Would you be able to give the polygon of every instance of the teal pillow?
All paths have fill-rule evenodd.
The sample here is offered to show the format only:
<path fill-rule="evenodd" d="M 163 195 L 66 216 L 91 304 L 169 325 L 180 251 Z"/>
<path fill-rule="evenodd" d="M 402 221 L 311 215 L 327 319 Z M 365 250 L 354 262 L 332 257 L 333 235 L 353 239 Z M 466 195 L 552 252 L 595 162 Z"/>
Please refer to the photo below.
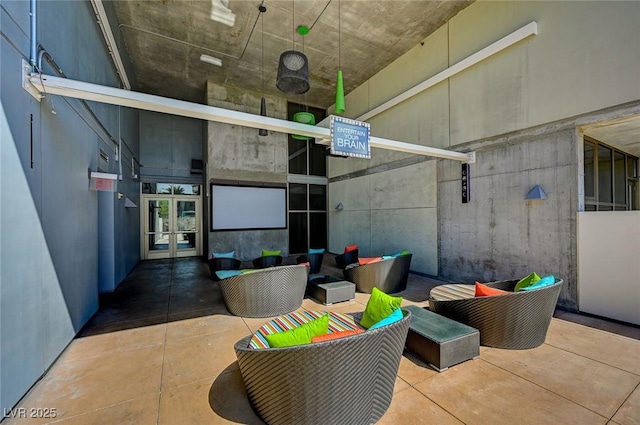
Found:
<path fill-rule="evenodd" d="M 539 289 L 548 286 L 553 285 L 555 282 L 555 278 L 552 274 L 543 278 L 542 278 L 534 284 L 526 287 L 522 288 L 523 291 L 530 291 Z"/>
<path fill-rule="evenodd" d="M 262 256 L 280 256 L 281 254 L 281 250 L 271 250 L 263 249 L 262 252 Z"/>
<path fill-rule="evenodd" d="M 379 328 L 393 323 L 402 320 L 403 316 L 402 310 L 398 307 L 392 314 L 381 320 L 372 325 L 368 330 L 371 330 Z"/>
<path fill-rule="evenodd" d="M 532 285 L 540 280 L 540 277 L 534 272 L 533 272 L 520 280 L 516 285 L 514 288 L 514 292 L 517 291 L 521 290 L 526 287 Z"/>
<path fill-rule="evenodd" d="M 219 270 L 215 272 L 219 279 L 224 279 L 228 278 L 242 274 L 243 273 L 239 270 Z"/>
<path fill-rule="evenodd" d="M 231 251 L 229 252 L 213 252 L 213 255 L 212 253 L 213 258 L 229 258 L 233 259 L 235 255 L 235 251 Z"/>
<path fill-rule="evenodd" d="M 270 334 L 264 336 L 271 348 L 276 348 L 294 346 L 299 345 L 310 344 L 313 337 L 328 334 L 329 315 L 326 314 L 319 318 L 303 324 L 287 331 Z"/>
<path fill-rule="evenodd" d="M 374 287 L 362 317 L 360 324 L 366 329 L 370 328 L 374 324 L 387 317 L 397 309 L 401 307 L 402 297 L 394 297 L 387 294 L 375 287 Z"/>
<path fill-rule="evenodd" d="M 314 249 L 310 248 L 308 251 L 308 254 L 321 254 L 325 252 L 325 249 Z"/>

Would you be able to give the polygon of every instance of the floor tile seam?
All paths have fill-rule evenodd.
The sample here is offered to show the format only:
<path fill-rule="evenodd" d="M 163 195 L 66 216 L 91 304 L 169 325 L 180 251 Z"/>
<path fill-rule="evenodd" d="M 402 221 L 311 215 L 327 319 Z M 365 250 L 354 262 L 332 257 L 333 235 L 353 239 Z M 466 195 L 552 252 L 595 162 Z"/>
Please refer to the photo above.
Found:
<path fill-rule="evenodd" d="M 80 413 L 55 420 L 50 422 L 47 422 L 43 425 L 50 425 L 63 423 L 67 420 L 77 418 L 96 412 L 110 408 L 144 398 L 154 394 L 150 392 L 143 395 L 141 395 L 117 402 L 102 406 Z"/>
<path fill-rule="evenodd" d="M 429 400 L 444 411 L 449 414 L 461 423 L 465 425 L 467 425 L 467 423 L 459 417 L 453 412 L 448 409 L 444 406 L 439 403 L 435 400 L 427 395 L 427 394 L 414 386 L 418 384 L 419 383 L 414 383 L 416 384 L 410 384 L 416 391 L 424 397 Z M 429 377 L 419 381 L 421 383 L 433 378 L 436 375 Z"/>
<path fill-rule="evenodd" d="M 628 340 L 635 343 L 640 345 L 640 339 L 623 335 L 611 330 L 607 330 L 595 327 L 582 323 L 567 319 L 563 319 L 558 317 L 553 317 L 563 322 L 572 324 L 588 328 L 593 331 L 606 334 L 613 337 L 621 338 L 625 340 Z M 620 326 L 625 326 L 624 324 Z M 631 326 L 628 327 L 632 328 Z"/>
<path fill-rule="evenodd" d="M 500 369 L 539 388 L 549 393 L 557 396 L 564 399 L 572 404 L 589 411 L 607 420 L 611 419 L 589 407 L 585 406 L 581 404 L 576 401 L 572 400 L 567 397 L 541 385 L 529 379 L 507 369 L 497 364 L 493 363 L 488 360 L 484 359 L 480 359 L 491 365 Z"/>
<path fill-rule="evenodd" d="M 613 421 L 613 419 L 628 400 L 630 399 L 634 392 L 639 390 L 640 388 L 640 384 L 639 382 L 623 401 L 618 407 L 609 419 L 611 421 Z"/>
<path fill-rule="evenodd" d="M 166 343 L 172 344 L 178 342 L 182 342 L 180 341 L 186 342 L 186 340 L 205 337 L 210 336 L 222 334 L 228 332 L 232 332 L 232 330 L 223 330 L 225 331 L 213 332 L 209 332 L 185 337 L 177 338 L 167 339 Z M 244 323 L 245 327 L 246 325 L 248 330 L 252 334 L 253 334 L 246 324 L 247 323 Z"/>
<path fill-rule="evenodd" d="M 191 313 L 197 313 L 201 312 L 210 311 L 212 310 L 212 307 L 209 307 L 205 308 L 201 308 L 189 310 L 186 310 L 178 312 L 171 313 L 170 311 L 168 314 L 168 316 L 184 314 Z M 210 316 L 213 314 L 217 314 L 214 312 L 209 314 L 205 314 L 202 316 L 197 316 L 199 317 Z M 186 319 L 178 319 L 181 320 L 186 320 L 189 318 L 184 318 Z M 191 319 L 195 317 L 190 317 Z"/>
<path fill-rule="evenodd" d="M 172 391 L 188 386 L 200 383 L 208 383 L 213 384 L 214 381 L 225 375 L 232 373 L 239 372 L 239 370 L 232 370 L 228 371 L 221 371 L 218 375 L 214 375 L 196 379 L 195 380 L 179 384 L 170 384 L 161 386 L 160 394 L 167 391 Z M 236 362 L 234 361 L 232 364 Z"/>
<path fill-rule="evenodd" d="M 164 337 L 162 357 L 160 376 L 159 389 L 157 398 L 156 419 L 156 424 L 158 424 L 160 420 L 161 399 L 164 379 L 165 364 L 166 358 L 167 341 L 168 331 L 168 327 L 165 323 L 164 333 Z M 174 263 L 172 260 L 172 269 Z M 168 320 L 168 312 L 167 314 L 167 322 Z"/>
<path fill-rule="evenodd" d="M 159 341 L 159 342 L 142 345 L 138 347 L 127 348 L 125 349 L 113 351 L 108 352 L 89 356 L 85 356 L 79 359 L 71 360 L 62 360 L 60 364 L 62 365 L 67 364 L 71 364 L 86 360 L 93 360 L 98 359 L 102 357 L 106 357 L 111 358 L 115 354 L 120 354 L 141 349 L 151 348 L 157 346 L 164 344 L 164 341 Z"/>
<path fill-rule="evenodd" d="M 158 323 L 156 324 L 166 324 L 168 316 L 168 314 L 161 314 L 163 315 L 158 315 L 128 320 L 110 322 L 98 325 L 93 326 L 89 329 L 93 330 L 96 329 L 100 330 L 101 328 L 114 326 L 117 325 L 126 325 L 137 322 L 159 318 L 164 318 L 164 322 Z M 92 335 L 83 336 L 83 338 L 97 335 L 101 334 L 94 334 Z M 138 328 L 142 326 L 136 326 L 133 328 Z M 129 328 L 123 329 L 124 330 L 131 329 Z M 116 332 L 114 331 L 108 331 L 111 332 Z"/>
<path fill-rule="evenodd" d="M 545 342 L 544 344 L 555 348 L 587 359 L 613 368 L 635 376 L 640 377 L 640 373 L 635 373 L 637 372 L 630 371 L 618 366 L 607 363 L 601 360 L 590 357 L 584 354 L 569 350 L 569 349 L 557 346 L 550 343 Z"/>

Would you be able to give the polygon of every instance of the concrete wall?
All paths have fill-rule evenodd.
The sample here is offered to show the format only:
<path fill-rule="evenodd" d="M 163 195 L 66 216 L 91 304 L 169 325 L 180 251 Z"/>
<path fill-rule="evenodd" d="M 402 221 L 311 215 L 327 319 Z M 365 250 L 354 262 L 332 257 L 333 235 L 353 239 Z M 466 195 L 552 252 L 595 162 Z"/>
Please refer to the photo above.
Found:
<path fill-rule="evenodd" d="M 440 244 L 437 258 L 423 261 L 439 261 L 439 274 L 443 279 L 470 281 L 476 279 L 507 278 L 534 269 L 554 273 L 567 281 L 561 296 L 560 304 L 573 309 L 577 304 L 576 282 L 575 213 L 580 203 L 578 169 L 581 140 L 575 136 L 575 127 L 555 128 L 556 121 L 588 116 L 640 99 L 640 84 L 637 71 L 640 67 L 640 34 L 637 30 L 640 2 L 507 2 L 477 1 L 465 9 L 420 44 L 347 96 L 347 116 L 355 118 L 532 21 L 538 22 L 538 34 L 507 49 L 369 120 L 373 135 L 429 146 L 468 151 L 478 147 L 478 163 L 471 168 L 471 204 L 460 203 L 460 164 L 439 159 L 437 209 Z M 330 159 L 330 192 L 356 190 L 359 184 L 352 176 L 378 169 L 381 165 L 403 160 L 408 155 L 374 150 L 372 161 Z M 330 233 L 333 251 L 341 247 L 337 241 L 341 230 L 357 226 L 355 216 L 332 214 Z M 542 184 L 551 194 L 548 202 L 538 205 L 525 205 L 523 198 L 533 184 Z M 412 197 L 412 186 L 408 185 L 397 196 Z"/>
<path fill-rule="evenodd" d="M 209 121 L 207 131 L 207 159 L 206 163 L 207 195 L 209 191 L 209 182 L 213 179 L 278 183 L 286 183 L 288 168 L 288 149 L 287 134 L 271 132 L 266 136 L 258 136 L 258 130 L 249 128 Z M 281 249 L 284 255 L 288 255 L 288 230 L 230 231 L 209 232 L 208 244 L 209 252 L 224 252 L 235 250 L 237 258 L 248 260 L 261 256 L 261 249 Z M 222 86 L 210 83 L 207 87 L 207 105 L 256 114 L 260 114 L 260 95 L 230 86 Z M 285 98 L 267 98 L 267 116 L 286 120 L 287 114 L 287 104 Z M 207 217 L 206 229 L 210 229 L 210 217 Z M 211 202 L 208 196 L 204 202 Z"/>
<path fill-rule="evenodd" d="M 0 40 L 0 147 L 0 408 L 10 409 L 40 377 L 98 308 L 98 258 L 98 194 L 89 189 L 88 169 L 97 170 L 100 147 L 114 157 L 114 144 L 120 134 L 137 156 L 137 114 L 133 111 L 122 112 L 120 121 L 117 107 L 85 103 L 52 95 L 38 102 L 21 88 L 20 60 L 29 56 L 29 1 L 4 1 L 0 10 L 0 17 L 3 36 Z M 118 81 L 89 2 L 38 2 L 38 39 L 69 78 L 117 87 Z M 122 219 L 123 212 L 114 210 L 114 219 L 120 228 L 112 240 L 127 260 L 115 265 L 114 276 L 122 274 L 137 261 L 138 246 L 129 244 L 125 235 L 138 232 L 137 226 Z M 132 199 L 137 198 L 125 176 L 121 189 Z M 56 74 L 53 69 L 44 62 L 43 73 Z M 112 161 L 107 171 L 114 172 L 117 165 Z"/>
<path fill-rule="evenodd" d="M 420 159 L 418 163 L 407 161 L 388 164 L 380 172 L 356 173 L 341 180 L 334 181 L 329 192 L 329 214 L 330 230 L 329 251 L 338 253 L 342 252 L 345 246 L 354 243 L 358 244 L 360 257 L 388 255 L 407 249 L 413 253 L 411 270 L 434 276 L 438 273 L 437 254 L 437 196 L 436 161 Z M 341 202 L 344 208 L 341 212 L 332 208 Z"/>
<path fill-rule="evenodd" d="M 525 276 L 534 271 L 540 275 L 552 274 L 565 280 L 560 299 L 560 305 L 575 308 L 576 297 L 576 215 L 578 206 L 576 132 L 573 128 L 530 138 L 514 136 L 492 140 L 476 150 L 477 162 L 470 167 L 470 203 L 461 203 L 460 165 L 449 161 L 439 161 L 438 180 L 438 224 L 440 239 L 440 277 L 447 281 L 471 283 L 475 281 L 493 281 Z M 525 196 L 538 183 L 547 193 L 549 199 L 537 201 L 524 201 Z"/>

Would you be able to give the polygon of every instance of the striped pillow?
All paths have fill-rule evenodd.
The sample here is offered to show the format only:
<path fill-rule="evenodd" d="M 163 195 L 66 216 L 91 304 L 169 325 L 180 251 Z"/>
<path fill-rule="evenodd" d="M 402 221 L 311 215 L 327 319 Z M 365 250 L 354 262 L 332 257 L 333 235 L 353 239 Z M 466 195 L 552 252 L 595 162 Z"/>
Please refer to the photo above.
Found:
<path fill-rule="evenodd" d="M 319 318 L 328 313 L 329 317 L 328 334 L 361 329 L 350 315 L 341 313 L 321 311 L 295 311 L 281 316 L 280 316 L 268 322 L 255 332 L 250 341 L 248 347 L 255 349 L 270 348 L 265 335 L 281 332 L 292 329 L 300 325 Z"/>
<path fill-rule="evenodd" d="M 470 298 L 475 298 L 475 285 L 459 284 L 448 284 L 446 285 L 441 285 L 434 288 L 430 291 L 430 298 L 436 301 L 446 301 Z"/>

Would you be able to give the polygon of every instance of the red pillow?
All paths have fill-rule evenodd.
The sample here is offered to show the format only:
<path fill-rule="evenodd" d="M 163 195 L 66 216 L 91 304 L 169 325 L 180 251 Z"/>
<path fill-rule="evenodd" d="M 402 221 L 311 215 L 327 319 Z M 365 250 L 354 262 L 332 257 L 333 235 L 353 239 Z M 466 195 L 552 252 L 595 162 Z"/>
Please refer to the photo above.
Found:
<path fill-rule="evenodd" d="M 365 331 L 361 329 L 354 329 L 352 330 L 348 330 L 325 334 L 327 335 L 316 336 L 312 338 L 312 343 L 314 343 L 326 341 L 340 338 L 348 336 L 353 335 L 359 334 Z"/>
<path fill-rule="evenodd" d="M 475 284 L 475 296 L 478 297 L 486 296 L 503 295 L 507 294 L 510 292 L 497 289 L 493 288 L 483 284 L 476 281 Z"/>
<path fill-rule="evenodd" d="M 359 257 L 358 262 L 360 266 L 368 264 L 377 262 L 382 260 L 382 257 L 370 257 L 368 258 L 360 258 Z"/>
<path fill-rule="evenodd" d="M 344 252 L 345 253 L 359 249 L 357 244 L 353 244 L 345 247 Z"/>

